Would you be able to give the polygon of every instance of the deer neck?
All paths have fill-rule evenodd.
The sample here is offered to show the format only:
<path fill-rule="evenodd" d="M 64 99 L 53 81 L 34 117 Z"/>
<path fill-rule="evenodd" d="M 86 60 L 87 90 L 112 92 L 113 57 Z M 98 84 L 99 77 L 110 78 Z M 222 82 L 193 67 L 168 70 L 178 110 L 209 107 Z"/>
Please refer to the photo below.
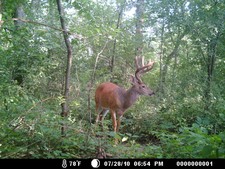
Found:
<path fill-rule="evenodd" d="M 139 96 L 138 92 L 136 91 L 134 86 L 133 86 L 127 90 L 124 95 L 124 101 L 125 99 L 124 103 L 124 107 L 125 111 L 127 109 L 135 103 Z"/>

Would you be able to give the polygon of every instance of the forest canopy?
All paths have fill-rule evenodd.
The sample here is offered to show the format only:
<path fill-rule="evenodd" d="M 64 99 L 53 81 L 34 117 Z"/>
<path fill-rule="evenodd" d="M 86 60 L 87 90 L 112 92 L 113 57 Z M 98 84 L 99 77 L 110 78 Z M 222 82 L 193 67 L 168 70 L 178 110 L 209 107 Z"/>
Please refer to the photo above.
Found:
<path fill-rule="evenodd" d="M 0 0 L 0 126 L 0 158 L 95 158 L 100 154 L 104 157 L 119 158 L 225 158 L 225 33 L 225 4 L 223 0 Z M 126 89 L 132 86 L 128 77 L 135 74 L 135 64 L 134 60 L 136 56 L 144 56 L 146 60 L 155 60 L 154 68 L 142 77 L 145 84 L 154 91 L 155 95 L 151 97 L 140 96 L 135 104 L 127 110 L 122 118 L 119 133 L 113 132 L 111 117 L 106 115 L 104 122 L 104 131 L 94 125 L 96 116 L 94 96 L 97 86 L 103 82 L 110 81 Z M 113 146 L 115 137 L 120 141 L 117 145 Z"/>

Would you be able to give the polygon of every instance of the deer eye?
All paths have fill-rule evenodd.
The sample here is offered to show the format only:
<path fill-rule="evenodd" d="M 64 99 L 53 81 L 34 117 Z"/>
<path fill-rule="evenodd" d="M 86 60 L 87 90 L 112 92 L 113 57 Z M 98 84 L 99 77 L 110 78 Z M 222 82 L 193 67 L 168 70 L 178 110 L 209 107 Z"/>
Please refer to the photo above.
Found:
<path fill-rule="evenodd" d="M 145 88 L 147 86 L 143 85 L 142 84 L 142 88 Z"/>

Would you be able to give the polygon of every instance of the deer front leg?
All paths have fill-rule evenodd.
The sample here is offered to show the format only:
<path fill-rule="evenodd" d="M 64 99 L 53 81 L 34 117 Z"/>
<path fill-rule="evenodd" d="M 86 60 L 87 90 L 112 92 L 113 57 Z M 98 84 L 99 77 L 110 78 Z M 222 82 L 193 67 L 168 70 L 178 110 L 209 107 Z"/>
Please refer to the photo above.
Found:
<path fill-rule="evenodd" d="M 119 130 L 119 129 L 121 123 L 121 119 L 124 113 L 124 112 L 119 110 L 117 113 L 118 117 L 117 122 L 117 127 L 116 132 L 120 131 Z"/>
<path fill-rule="evenodd" d="M 120 131 L 119 130 L 120 125 L 121 121 L 119 116 L 117 120 L 117 125 L 116 132 Z"/>
<path fill-rule="evenodd" d="M 117 130 L 117 126 L 118 126 L 116 118 L 116 112 L 111 110 L 111 116 L 113 125 L 113 129 L 116 135 Z M 118 144 L 118 140 L 119 139 L 115 138 L 115 145 Z"/>
<path fill-rule="evenodd" d="M 110 111 L 113 125 L 113 129 L 115 133 L 117 130 L 117 126 L 116 113 L 116 112 L 112 110 Z"/>

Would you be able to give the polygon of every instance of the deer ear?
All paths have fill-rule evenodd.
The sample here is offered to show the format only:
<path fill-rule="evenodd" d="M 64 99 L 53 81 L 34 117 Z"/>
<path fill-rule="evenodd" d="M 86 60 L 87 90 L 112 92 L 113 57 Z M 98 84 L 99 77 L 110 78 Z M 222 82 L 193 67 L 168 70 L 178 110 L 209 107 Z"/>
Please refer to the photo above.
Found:
<path fill-rule="evenodd" d="M 135 77 L 132 75 L 130 75 L 130 81 L 132 85 L 137 84 L 137 80 L 136 77 Z"/>

